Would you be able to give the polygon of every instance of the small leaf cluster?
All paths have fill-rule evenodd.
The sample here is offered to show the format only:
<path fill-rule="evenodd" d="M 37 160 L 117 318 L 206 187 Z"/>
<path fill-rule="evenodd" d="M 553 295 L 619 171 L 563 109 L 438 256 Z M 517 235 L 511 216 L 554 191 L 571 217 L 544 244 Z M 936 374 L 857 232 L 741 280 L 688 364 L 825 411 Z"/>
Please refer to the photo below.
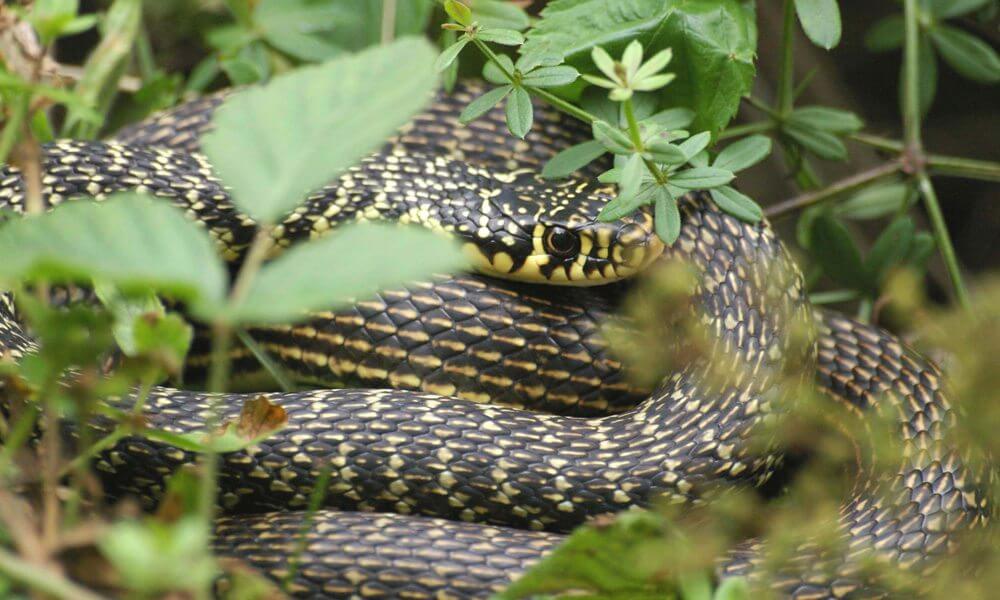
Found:
<path fill-rule="evenodd" d="M 918 46 L 920 101 L 921 113 L 925 114 L 930 110 L 937 92 L 938 74 L 938 56 L 962 77 L 988 85 L 1000 83 L 1000 55 L 987 43 L 972 34 L 945 22 L 949 19 L 968 16 L 974 13 L 988 9 L 992 0 L 921 0 L 918 11 L 919 37 Z M 904 43 L 904 20 L 902 15 L 895 14 L 884 18 L 871 27 L 865 38 L 866 45 L 871 51 L 882 52 L 899 49 Z"/>

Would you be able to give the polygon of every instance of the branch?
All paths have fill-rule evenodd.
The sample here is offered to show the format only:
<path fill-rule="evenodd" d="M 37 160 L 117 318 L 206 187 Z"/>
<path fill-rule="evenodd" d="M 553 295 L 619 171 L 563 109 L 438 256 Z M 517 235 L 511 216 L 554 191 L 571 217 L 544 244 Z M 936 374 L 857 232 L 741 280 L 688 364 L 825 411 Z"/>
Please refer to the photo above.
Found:
<path fill-rule="evenodd" d="M 1000 182 L 1000 163 L 954 156 L 937 154 L 926 154 L 924 165 L 936 174 L 989 181 Z M 857 133 L 850 136 L 852 140 L 889 152 L 902 153 L 905 147 L 901 141 L 863 133 Z"/>
<path fill-rule="evenodd" d="M 878 180 L 894 174 L 902 170 L 902 163 L 898 160 L 894 160 L 846 178 L 821 189 L 801 195 L 781 203 L 769 206 L 765 210 L 765 216 L 772 218 L 781 216 L 787 213 L 807 207 L 857 189 Z"/>

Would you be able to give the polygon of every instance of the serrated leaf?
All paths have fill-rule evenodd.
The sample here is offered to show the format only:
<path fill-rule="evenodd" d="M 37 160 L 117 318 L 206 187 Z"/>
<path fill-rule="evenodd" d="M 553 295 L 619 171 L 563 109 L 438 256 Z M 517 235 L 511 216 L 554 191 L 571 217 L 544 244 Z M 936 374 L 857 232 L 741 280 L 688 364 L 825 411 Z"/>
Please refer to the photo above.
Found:
<path fill-rule="evenodd" d="M 243 300 L 228 317 L 235 323 L 258 322 L 286 322 L 306 317 L 306 311 L 334 308 L 355 299 L 366 298 L 380 290 L 437 273 L 455 271 L 467 263 L 452 241 L 419 228 L 366 225 L 351 225 L 319 239 L 296 245 L 262 268 Z"/>
<path fill-rule="evenodd" d="M 902 47 L 905 33 L 904 28 L 904 23 L 902 15 L 895 14 L 884 18 L 875 23 L 867 32 L 865 38 L 865 45 L 870 51 L 877 52 L 884 52 Z"/>
<path fill-rule="evenodd" d="M 870 283 L 876 286 L 882 281 L 892 267 L 902 262 L 909 253 L 915 231 L 915 225 L 910 217 L 903 217 L 896 220 L 881 233 L 874 244 L 865 261 L 865 265 Z"/>
<path fill-rule="evenodd" d="M 523 85 L 538 87 L 554 87 L 566 85 L 572 83 L 579 77 L 579 73 L 573 67 L 565 65 L 560 66 L 544 67 L 540 67 L 523 76 L 522 81 Z"/>
<path fill-rule="evenodd" d="M 837 0 L 795 0 L 795 6 L 797 15 L 805 33 L 814 44 L 828 50 L 839 44 L 842 29 L 840 12 Z"/>
<path fill-rule="evenodd" d="M 493 108 L 507 96 L 514 88 L 509 85 L 505 85 L 494 89 L 487 92 L 475 99 L 467 105 L 460 115 L 459 120 L 461 123 L 466 124 L 478 118 Z"/>
<path fill-rule="evenodd" d="M 626 134 L 619 129 L 603 121 L 595 121 L 592 125 L 592 132 L 595 139 L 611 152 L 617 155 L 627 154 L 635 152 L 631 141 Z"/>
<path fill-rule="evenodd" d="M 506 102 L 506 121 L 509 131 L 515 136 L 523 139 L 530 130 L 533 122 L 533 108 L 530 96 L 527 91 L 520 87 L 515 87 Z"/>
<path fill-rule="evenodd" d="M 452 65 L 466 45 L 471 41 L 467 36 L 463 35 L 455 42 L 443 50 L 437 57 L 434 64 L 435 70 L 439 72 L 443 71 Z"/>
<path fill-rule="evenodd" d="M 558 178 L 567 176 L 588 164 L 599 157 L 607 153 L 607 149 L 598 141 L 592 140 L 566 148 L 555 155 L 545 164 L 541 173 L 542 177 L 547 179 Z"/>
<path fill-rule="evenodd" d="M 749 223 L 755 223 L 760 221 L 763 217 L 763 211 L 759 205 L 750 198 L 737 190 L 729 186 L 721 186 L 710 190 L 710 193 L 716 205 L 725 212 L 739 219 Z"/>
<path fill-rule="evenodd" d="M 826 274 L 837 283 L 854 290 L 867 291 L 871 288 L 866 267 L 862 262 L 860 253 L 852 238 L 844 225 L 828 214 L 820 214 L 812 222 L 809 250 Z"/>
<path fill-rule="evenodd" d="M 433 72 L 434 52 L 425 41 L 409 38 L 279 76 L 263 87 L 246 89 L 234 94 L 217 110 L 213 119 L 214 130 L 204 136 L 201 146 L 220 177 L 232 190 L 233 202 L 248 215 L 261 222 L 272 222 L 302 202 L 308 193 L 327 183 L 373 150 L 429 101 L 436 82 Z"/>
<path fill-rule="evenodd" d="M 670 183 L 678 187 L 685 189 L 709 189 L 727 184 L 734 179 L 734 174 L 730 171 L 713 167 L 695 167 L 676 172 L 670 178 Z"/>
<path fill-rule="evenodd" d="M 676 201 L 664 187 L 658 187 L 654 203 L 654 229 L 662 241 L 668 245 L 672 245 L 677 239 L 679 235 L 681 226 L 681 220 Z"/>
<path fill-rule="evenodd" d="M 770 154 L 773 145 L 769 137 L 761 135 L 754 135 L 742 139 L 729 145 L 720 152 L 713 163 L 715 167 L 727 170 L 735 173 L 746 169 L 760 162 Z"/>
<path fill-rule="evenodd" d="M 842 161 L 847 159 L 847 150 L 843 143 L 834 135 L 829 132 L 802 127 L 792 123 L 786 123 L 782 130 L 788 136 L 807 150 L 822 158 Z"/>
<path fill-rule="evenodd" d="M 0 277 L 5 287 L 21 282 L 37 281 L 89 283 L 93 278 L 107 282 L 127 293 L 141 293 L 152 289 L 193 304 L 195 309 L 218 306 L 225 298 L 227 277 L 224 267 L 205 231 L 186 219 L 181 211 L 166 203 L 133 193 L 121 193 L 104 202 L 72 202 L 62 205 L 43 215 L 26 217 L 9 222 L 0 227 Z"/>
<path fill-rule="evenodd" d="M 1000 82 L 1000 57 L 995 50 L 982 40 L 962 30 L 943 24 L 939 24 L 929 30 L 930 36 L 943 59 L 962 76 L 982 83 L 991 84 Z"/>
<path fill-rule="evenodd" d="M 513 46 L 521 45 L 524 41 L 524 37 L 520 32 L 510 29 L 492 29 L 484 28 L 476 34 L 479 39 L 486 42 L 490 42 L 502 45 Z"/>
<path fill-rule="evenodd" d="M 906 204 L 910 191 L 910 187 L 902 183 L 891 183 L 889 184 L 872 186 L 865 188 L 837 206 L 834 210 L 837 215 L 853 219 L 875 219 L 899 212 Z"/>
<path fill-rule="evenodd" d="M 806 129 L 817 129 L 834 133 L 853 133 L 860 130 L 864 126 L 864 122 L 852 112 L 821 106 L 807 106 L 793 110 L 788 117 L 788 122 Z"/>
<path fill-rule="evenodd" d="M 546 4 L 539 19 L 528 33 L 521 54 L 554 53 L 565 58 L 567 63 L 588 74 L 598 74 L 589 54 L 595 46 L 602 46 L 616 56 L 620 56 L 626 45 L 634 40 L 640 41 L 647 56 L 652 56 L 668 48 L 673 48 L 674 56 L 669 69 L 678 76 L 668 87 L 655 93 L 666 106 L 689 108 L 696 114 L 694 127 L 699 130 L 720 131 L 738 109 L 740 98 L 748 92 L 753 79 L 756 36 L 755 23 L 747 3 L 736 0 L 723 0 L 688 2 L 664 2 L 660 0 L 631 0 L 624 4 L 607 0 L 554 0 Z"/>
<path fill-rule="evenodd" d="M 711 140 L 711 134 L 708 132 L 702 132 L 689 138 L 680 144 L 678 145 L 689 159 L 706 149 Z"/>

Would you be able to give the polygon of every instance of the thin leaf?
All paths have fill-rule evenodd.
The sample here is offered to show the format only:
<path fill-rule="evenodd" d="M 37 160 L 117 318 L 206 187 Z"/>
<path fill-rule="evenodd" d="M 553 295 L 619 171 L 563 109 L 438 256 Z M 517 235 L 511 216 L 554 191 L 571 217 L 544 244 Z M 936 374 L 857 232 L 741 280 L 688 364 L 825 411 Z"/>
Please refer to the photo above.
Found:
<path fill-rule="evenodd" d="M 839 216 L 854 219 L 875 219 L 900 212 L 906 204 L 910 193 L 910 188 L 904 183 L 891 183 L 890 184 L 871 186 L 860 191 L 836 207 L 834 212 Z"/>
<path fill-rule="evenodd" d="M 489 82 L 498 85 L 502 85 L 510 83 L 509 79 L 499 67 L 491 61 L 487 61 L 483 68 L 483 77 Z M 497 56 L 497 60 L 503 67 L 507 73 L 514 73 L 515 69 L 513 61 L 506 55 L 501 54 Z"/>
<path fill-rule="evenodd" d="M 795 0 L 795 6 L 797 15 L 805 33 L 814 44 L 828 50 L 838 45 L 841 37 L 841 17 L 837 0 Z"/>
<path fill-rule="evenodd" d="M 814 219 L 812 224 L 809 249 L 826 274 L 837 283 L 855 290 L 869 291 L 870 287 L 866 266 L 862 263 L 860 253 L 845 226 L 828 214 L 821 214 Z"/>
<path fill-rule="evenodd" d="M 902 15 L 896 14 L 884 18 L 875 23 L 868 31 L 865 37 L 865 45 L 870 51 L 877 52 L 883 52 L 900 48 L 903 44 L 905 31 L 904 30 L 904 23 Z"/>
<path fill-rule="evenodd" d="M 446 69 L 456 60 L 463 49 L 471 40 L 467 36 L 463 35 L 454 43 L 445 49 L 440 53 L 435 61 L 434 66 L 436 71 L 440 72 Z"/>
<path fill-rule="evenodd" d="M 215 129 L 204 137 L 202 146 L 222 180 L 231 187 L 234 203 L 251 217 L 262 222 L 272 222 L 302 201 L 309 192 L 329 182 L 372 150 L 430 100 L 435 83 L 432 67 L 434 52 L 425 41 L 410 38 L 333 60 L 320 66 L 303 68 L 276 78 L 264 87 L 247 89 L 233 94 L 217 111 L 214 118 Z"/>
<path fill-rule="evenodd" d="M 578 70 L 570 66 L 562 65 L 561 66 L 543 67 L 538 68 L 525 75 L 522 80 L 523 85 L 538 87 L 554 87 L 566 85 L 574 82 L 579 76 Z"/>
<path fill-rule="evenodd" d="M 675 165 L 681 165 L 688 161 L 689 158 L 682 148 L 678 146 L 661 139 L 654 139 L 646 145 L 648 151 L 656 161 L 662 164 Z"/>
<path fill-rule="evenodd" d="M 691 137 L 679 145 L 689 159 L 706 149 L 711 140 L 711 134 L 706 131 Z"/>
<path fill-rule="evenodd" d="M 484 28 L 477 33 L 480 40 L 509 46 L 519 46 L 524 42 L 524 38 L 522 34 L 517 31 L 509 29 L 490 29 Z"/>
<path fill-rule="evenodd" d="M 865 262 L 865 266 L 870 281 L 875 285 L 880 284 L 893 266 L 902 262 L 909 253 L 915 231 L 915 225 L 910 217 L 903 217 L 896 220 L 880 234 L 872 248 Z"/>
<path fill-rule="evenodd" d="M 722 150 L 713 162 L 713 166 L 733 172 L 738 172 L 746 169 L 760 162 L 770 154 L 772 147 L 772 142 L 767 136 L 759 135 L 753 135 L 733 143 Z"/>
<path fill-rule="evenodd" d="M 980 9 L 990 2 L 990 0 L 930 0 L 929 7 L 932 14 L 939 19 L 947 19 L 967 14 Z"/>
<path fill-rule="evenodd" d="M 611 152 L 617 155 L 627 154 L 635 152 L 631 141 L 627 135 L 619 129 L 603 121 L 595 121 L 592 125 L 592 131 L 595 139 Z"/>
<path fill-rule="evenodd" d="M 530 96 L 527 91 L 520 87 L 515 87 L 512 92 L 506 103 L 506 121 L 509 131 L 515 136 L 523 139 L 530 130 L 533 122 L 533 109 Z"/>
<path fill-rule="evenodd" d="M 509 85 L 505 85 L 489 91 L 475 99 L 463 110 L 459 118 L 460 123 L 466 124 L 478 118 L 493 108 L 507 96 L 514 88 Z"/>
<path fill-rule="evenodd" d="M 458 0 L 445 0 L 444 5 L 445 10 L 452 19 L 461 25 L 468 26 L 472 24 L 472 13 L 468 6 Z"/>
<path fill-rule="evenodd" d="M 672 108 L 657 113 L 643 120 L 641 124 L 655 124 L 666 130 L 676 130 L 683 129 L 689 126 L 694 119 L 694 112 L 686 108 Z"/>
<path fill-rule="evenodd" d="M 786 123 L 782 131 L 804 148 L 822 158 L 830 160 L 847 160 L 847 150 L 843 143 L 834 135 L 825 131 L 804 128 L 793 123 Z"/>
<path fill-rule="evenodd" d="M 853 133 L 860 130 L 864 126 L 864 122 L 852 112 L 821 106 L 807 106 L 794 110 L 788 117 L 788 122 L 806 129 L 817 129 L 834 133 Z"/>
<path fill-rule="evenodd" d="M 750 198 L 737 190 L 729 186 L 721 186 L 710 190 L 710 193 L 716 205 L 725 212 L 743 221 L 750 223 L 758 223 L 763 217 L 763 211 L 759 205 Z"/>
<path fill-rule="evenodd" d="M 680 233 L 681 221 L 676 201 L 664 187 L 658 187 L 656 197 L 654 204 L 654 229 L 661 240 L 668 245 L 673 244 L 677 239 Z"/>
<path fill-rule="evenodd" d="M 670 182 L 676 186 L 685 189 L 709 189 L 727 184 L 733 180 L 735 176 L 730 171 L 713 167 L 695 167 L 674 173 L 670 178 Z"/>
<path fill-rule="evenodd" d="M 593 140 L 566 148 L 551 158 L 542 169 L 541 176 L 548 179 L 565 177 L 585 166 L 597 158 L 605 154 L 607 150 L 600 142 Z"/>
<path fill-rule="evenodd" d="M 965 77 L 982 83 L 991 84 L 1000 82 L 1000 57 L 995 50 L 983 41 L 972 35 L 956 28 L 941 24 L 930 29 L 930 36 L 943 59 L 959 73 Z"/>
<path fill-rule="evenodd" d="M 458 270 L 467 263 L 452 241 L 420 228 L 365 225 L 353 225 L 342 228 L 330 235 L 293 247 L 262 268 L 244 299 L 228 317 L 233 322 L 282 322 L 304 318 L 309 310 L 337 308 L 355 299 L 367 298 L 378 291 L 437 273 Z"/>

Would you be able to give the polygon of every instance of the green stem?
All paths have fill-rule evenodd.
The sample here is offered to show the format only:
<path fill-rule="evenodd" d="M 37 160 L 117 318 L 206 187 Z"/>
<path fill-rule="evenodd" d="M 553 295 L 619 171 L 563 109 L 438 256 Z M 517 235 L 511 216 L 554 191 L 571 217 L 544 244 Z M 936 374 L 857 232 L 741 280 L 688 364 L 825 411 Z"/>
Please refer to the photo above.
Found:
<path fill-rule="evenodd" d="M 927 168 L 941 175 L 961 177 L 990 181 L 1000 182 L 1000 163 L 954 156 L 937 154 L 925 154 L 925 164 Z M 889 152 L 902 153 L 906 145 L 900 141 L 863 133 L 857 133 L 850 136 L 852 140 Z"/>
<path fill-rule="evenodd" d="M 0 478 L 5 477 L 8 470 L 18 450 L 27 442 L 35 428 L 39 412 L 34 403 L 25 405 L 23 410 L 13 425 L 0 449 Z"/>
<path fill-rule="evenodd" d="M 294 384 L 284 371 L 257 342 L 247 331 L 241 329 L 237 331 L 237 337 L 250 351 L 258 361 L 278 384 L 281 389 L 286 392 L 292 392 L 295 388 Z"/>
<path fill-rule="evenodd" d="M 779 77 L 779 83 L 777 109 L 779 114 L 783 116 L 787 115 L 792 109 L 794 97 L 794 55 L 793 51 L 794 41 L 794 30 L 795 18 L 792 0 L 784 0 L 783 14 L 782 49 L 782 56 L 781 69 Z"/>
<path fill-rule="evenodd" d="M 744 136 L 772 131 L 776 128 L 776 124 L 771 121 L 761 121 L 732 127 L 728 128 L 719 134 L 718 139 L 720 140 Z"/>
<path fill-rule="evenodd" d="M 765 215 L 771 218 L 781 216 L 787 213 L 807 207 L 857 189 L 878 180 L 899 172 L 902 168 L 902 162 L 895 160 L 843 179 L 821 189 L 801 195 L 781 203 L 769 206 L 765 210 Z"/>
<path fill-rule="evenodd" d="M 912 153 L 919 153 L 922 148 L 920 127 L 921 123 L 919 103 L 919 29 L 917 0 L 904 0 L 904 74 L 903 107 L 904 137 L 907 148 Z"/>
<path fill-rule="evenodd" d="M 631 99 L 627 99 L 623 104 L 629 134 L 633 144 L 637 151 L 642 152 L 644 148 L 641 137 L 641 133 L 638 122 L 634 113 L 634 107 Z M 667 180 L 659 166 L 649 159 L 643 157 L 642 159 L 646 168 L 654 178 L 659 185 L 665 185 Z"/>
<path fill-rule="evenodd" d="M 542 99 L 560 111 L 586 123 L 591 124 L 599 119 L 594 115 L 575 105 L 543 89 L 529 86 L 522 86 L 528 93 Z M 507 70 L 487 44 L 476 38 L 471 38 L 474 44 L 504 75 L 512 85 L 516 83 L 514 74 Z"/>
<path fill-rule="evenodd" d="M 861 296 L 857 290 L 834 290 L 832 291 L 814 293 L 809 295 L 810 302 L 817 305 L 839 303 L 855 300 Z"/>
<path fill-rule="evenodd" d="M 866 323 L 870 323 L 872 319 L 873 303 L 870 298 L 863 298 L 859 304 L 857 314 L 857 319 Z"/>
<path fill-rule="evenodd" d="M 292 555 L 288 560 L 288 570 L 282 581 L 282 588 L 291 594 L 291 585 L 297 575 L 301 557 L 305 550 L 308 542 L 307 535 L 317 512 L 325 499 L 328 489 L 331 473 L 330 464 L 324 464 L 321 469 L 315 485 L 311 493 L 308 507 L 296 540 L 295 549 Z"/>
<path fill-rule="evenodd" d="M 24 585 L 33 590 L 54 598 L 69 600 L 104 600 L 104 597 L 93 593 L 62 577 L 58 572 L 32 564 L 5 550 L 0 549 L 0 572 L 14 581 Z"/>
<path fill-rule="evenodd" d="M 27 117 L 30 105 L 30 95 L 27 93 L 22 93 L 15 98 L 11 103 L 11 113 L 0 136 L 0 163 L 6 163 L 11 151 L 16 143 L 24 122 Z"/>
<path fill-rule="evenodd" d="M 970 301 L 965 287 L 956 255 L 940 206 L 933 184 L 926 173 L 920 172 L 917 176 L 917 183 L 927 211 L 938 248 L 939 248 L 954 289 L 956 298 L 961 306 L 966 309 L 970 308 Z"/>

